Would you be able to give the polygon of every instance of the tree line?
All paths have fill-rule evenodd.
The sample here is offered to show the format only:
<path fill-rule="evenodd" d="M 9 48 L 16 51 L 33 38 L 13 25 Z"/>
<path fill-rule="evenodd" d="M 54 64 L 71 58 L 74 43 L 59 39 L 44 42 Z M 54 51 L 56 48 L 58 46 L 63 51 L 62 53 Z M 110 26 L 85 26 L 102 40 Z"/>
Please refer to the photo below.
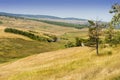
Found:
<path fill-rule="evenodd" d="M 39 36 L 29 32 L 16 29 L 11 28 L 7 28 L 3 31 L 7 32 L 21 35 L 28 37 L 31 39 L 39 41 L 50 42 L 56 42 L 57 41 L 57 37 L 55 36 L 51 36 L 53 35 L 45 37 L 43 36 Z"/>

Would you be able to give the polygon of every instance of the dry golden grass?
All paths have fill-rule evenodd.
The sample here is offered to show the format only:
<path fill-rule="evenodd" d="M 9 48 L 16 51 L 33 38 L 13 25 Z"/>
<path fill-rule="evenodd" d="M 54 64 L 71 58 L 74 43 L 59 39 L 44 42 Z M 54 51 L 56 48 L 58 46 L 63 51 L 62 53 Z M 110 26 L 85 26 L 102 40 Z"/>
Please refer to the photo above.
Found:
<path fill-rule="evenodd" d="M 6 63 L 1 63 L 0 66 L 0 80 L 113 80 L 114 77 L 118 77 L 120 73 L 120 60 L 119 62 L 120 55 L 119 46 L 117 47 L 111 48 L 109 47 L 104 49 L 100 49 L 101 56 L 97 56 L 95 53 L 95 49 L 88 47 L 77 47 L 61 50 L 49 52 L 47 52 L 31 56 L 15 61 Z M 74 36 L 79 36 L 83 37 L 87 36 L 87 29 L 78 30 L 73 28 L 69 28 L 52 25 L 47 24 L 45 23 L 29 20 L 17 19 L 5 17 L 0 17 L 0 19 L 3 23 L 0 27 L 0 38 L 20 38 L 28 40 L 31 40 L 27 38 L 26 37 L 14 34 L 6 33 L 4 32 L 4 28 L 9 27 L 16 28 L 24 30 L 31 30 L 39 32 L 39 34 L 46 33 L 58 35 L 63 35 L 63 37 L 71 38 Z M 64 35 L 62 34 L 66 33 L 69 34 L 64 36 Z M 110 51 L 113 54 L 109 54 Z"/>
<path fill-rule="evenodd" d="M 9 17 L 0 16 L 0 21 L 4 22 L 3 23 L 2 26 L 10 27 L 15 28 L 19 28 L 24 29 L 38 31 L 36 32 L 48 33 L 57 35 L 61 35 L 67 32 L 71 32 L 80 31 L 78 29 L 66 27 L 63 27 L 55 25 L 47 24 L 42 22 L 30 20 L 22 19 L 9 18 Z"/>
<path fill-rule="evenodd" d="M 0 66 L 0 80 L 112 80 L 112 78 L 118 76 L 120 73 L 120 63 L 119 59 L 120 57 L 119 53 L 120 53 L 118 49 L 120 48 L 118 47 L 114 48 L 110 48 L 102 49 L 103 52 L 99 52 L 103 54 L 104 55 L 98 56 L 96 56 L 95 51 L 94 49 L 87 47 L 74 47 L 76 48 L 71 48 L 63 50 L 54 51 L 52 52 L 48 52 L 41 54 L 35 55 L 19 60 L 15 62 L 2 64 Z M 111 50 L 113 54 L 111 55 L 106 55 L 106 51 L 104 50 L 108 50 L 109 49 Z"/>
<path fill-rule="evenodd" d="M 27 40 L 31 40 L 32 39 L 19 35 L 13 34 L 4 32 L 4 29 L 7 27 L 1 26 L 0 27 L 0 38 L 19 38 Z"/>

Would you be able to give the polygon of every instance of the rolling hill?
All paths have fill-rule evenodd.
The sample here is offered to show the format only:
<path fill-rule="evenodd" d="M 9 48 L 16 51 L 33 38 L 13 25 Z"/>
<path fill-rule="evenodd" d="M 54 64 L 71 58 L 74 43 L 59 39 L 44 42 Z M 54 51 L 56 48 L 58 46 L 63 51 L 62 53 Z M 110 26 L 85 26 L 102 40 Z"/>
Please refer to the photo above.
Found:
<path fill-rule="evenodd" d="M 39 41 L 31 39 L 28 37 L 21 35 L 10 33 L 8 33 L 4 32 L 4 31 L 6 27 L 0 26 L 0 63 L 3 63 L 8 62 L 22 58 L 28 56 L 41 53 L 44 52 L 46 52 L 60 49 L 64 48 L 64 42 L 61 43 L 61 41 L 57 42 L 53 42 L 49 43 L 50 42 Z M 44 35 L 39 35 L 42 36 Z"/>
<path fill-rule="evenodd" d="M 66 42 L 70 41 L 74 41 L 75 37 L 79 36 L 83 37 L 87 35 L 87 30 L 81 29 L 77 29 L 70 27 L 59 26 L 52 24 L 50 24 L 38 21 L 26 19 L 17 18 L 2 16 L 0 16 L 0 22 L 3 24 L 0 24 L 0 63 L 2 63 L 12 61 L 28 56 L 41 53 L 44 52 L 52 51 L 65 48 L 65 46 Z M 18 34 L 10 33 L 4 31 L 6 28 L 15 29 L 19 30 L 23 32 L 29 32 L 27 33 L 36 35 L 35 37 L 39 36 L 43 38 L 47 38 L 51 35 L 54 35 L 60 40 L 56 42 L 51 42 L 51 43 L 43 41 L 37 41 L 36 38 L 34 40 L 29 38 L 30 37 Z"/>
<path fill-rule="evenodd" d="M 69 32 L 73 32 L 80 31 L 78 29 L 61 26 L 58 26 L 53 24 L 49 24 L 38 21 L 26 19 L 16 18 L 11 17 L 13 18 L 10 17 L 0 16 L 0 21 L 2 22 L 1 26 L 9 27 L 12 28 L 16 28 L 28 30 L 31 30 L 42 33 L 48 33 L 52 34 L 59 35 Z"/>
<path fill-rule="evenodd" d="M 0 66 L 0 79 L 3 80 L 42 80 L 119 80 L 120 68 L 120 63 L 119 59 L 120 57 L 119 53 L 120 53 L 118 49 L 119 49 L 119 47 L 113 48 L 105 48 L 101 51 L 105 51 L 103 53 L 108 50 L 112 50 L 112 54 L 110 55 L 106 54 L 106 55 L 104 54 L 100 56 L 96 56 L 95 51 L 93 48 L 85 47 L 74 47 L 76 48 L 71 48 L 63 50 L 53 51 L 35 55 L 24 58 L 14 62 L 2 64 Z"/>
<path fill-rule="evenodd" d="M 3 16 L 0 16 L 0 23 L 1 21 L 0 28 L 0 80 L 120 80 L 120 63 L 119 59 L 120 57 L 119 53 L 120 53 L 119 49 L 120 45 L 113 47 L 100 48 L 100 55 L 98 56 L 96 55 L 95 48 L 89 47 L 81 47 L 65 48 L 65 46 L 66 42 L 70 41 L 75 42 L 75 38 L 77 37 L 84 38 L 82 39 L 88 38 L 88 30 L 87 28 L 81 29 L 77 29 L 72 27 L 68 27 L 52 24 L 46 23 L 41 21 L 37 21 L 24 18 L 19 18 Z M 4 31 L 6 28 L 10 28 L 19 30 L 24 32 L 28 32 L 39 36 L 45 36 L 45 34 L 50 35 L 54 35 L 58 37 L 60 39 L 56 42 L 50 42 L 52 43 L 47 42 L 34 40 L 22 35 L 11 33 L 7 33 Z"/>

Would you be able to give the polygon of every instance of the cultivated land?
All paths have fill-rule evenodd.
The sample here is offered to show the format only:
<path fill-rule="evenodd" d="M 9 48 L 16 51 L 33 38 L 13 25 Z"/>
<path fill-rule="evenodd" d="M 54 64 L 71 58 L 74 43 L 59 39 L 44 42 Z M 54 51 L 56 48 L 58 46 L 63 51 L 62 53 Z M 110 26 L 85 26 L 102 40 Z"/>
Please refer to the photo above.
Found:
<path fill-rule="evenodd" d="M 0 25 L 0 80 L 120 80 L 120 75 L 119 77 L 120 71 L 120 62 L 119 60 L 120 56 L 119 45 L 116 47 L 112 47 L 100 48 L 100 55 L 98 56 L 96 55 L 95 48 L 89 47 L 75 47 L 66 49 L 64 45 L 69 41 L 75 41 L 75 37 L 80 37 L 86 39 L 88 35 L 88 29 L 86 28 L 82 29 L 78 29 L 61 26 L 59 26 L 48 24 L 42 22 L 24 19 L 4 17 L 5 16 L 0 16 L 0 20 L 4 23 Z M 35 34 L 40 36 L 44 36 L 43 34 L 45 33 L 55 35 L 60 39 L 58 42 L 51 42 L 51 43 L 33 40 L 27 37 L 21 35 L 9 33 L 4 33 L 4 29 L 9 27 L 25 31 L 31 31 Z M 112 52 L 112 54 L 108 54 L 108 52 Z"/>

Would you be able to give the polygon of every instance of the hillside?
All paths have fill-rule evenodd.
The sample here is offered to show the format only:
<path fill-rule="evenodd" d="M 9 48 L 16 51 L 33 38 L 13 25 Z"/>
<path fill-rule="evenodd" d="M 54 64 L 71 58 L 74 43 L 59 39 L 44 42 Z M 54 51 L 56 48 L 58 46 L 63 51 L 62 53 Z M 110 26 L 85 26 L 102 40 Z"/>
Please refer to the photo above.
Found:
<path fill-rule="evenodd" d="M 81 36 L 79 37 L 85 37 L 87 34 L 87 29 L 78 29 L 67 27 L 54 25 L 45 23 L 38 21 L 31 20 L 18 18 L 14 18 L 2 16 L 0 16 L 0 22 L 2 22 L 2 24 L 0 24 L 0 63 L 2 63 L 11 61 L 15 60 L 28 56 L 41 53 L 44 52 L 52 51 L 65 48 L 65 44 L 69 41 L 75 41 L 75 37 Z M 37 38 L 34 39 L 34 40 L 27 36 L 22 35 L 18 34 L 11 33 L 5 32 L 3 31 L 7 28 L 10 28 L 15 29 L 33 34 L 42 38 L 51 38 L 48 36 L 52 35 L 56 36 L 58 39 L 58 41 L 56 42 L 51 42 L 51 43 L 43 41 L 36 40 Z"/>
<path fill-rule="evenodd" d="M 62 50 L 55 51 L 43 53 L 44 54 L 39 54 L 24 58 L 19 60 L 15 62 L 8 63 L 2 64 L 0 66 L 0 80 L 39 80 L 119 80 L 120 69 L 120 65 L 119 57 L 120 59 L 119 51 L 119 47 L 113 48 L 106 48 L 102 50 L 103 55 L 99 56 L 96 56 L 95 51 L 94 49 L 87 47 L 76 47 L 74 48 L 73 48 Z M 110 49 L 114 52 L 113 53 L 112 55 L 105 55 L 105 51 Z"/>
<path fill-rule="evenodd" d="M 44 52 L 46 52 L 60 49 L 64 48 L 64 42 L 61 43 L 60 41 L 55 43 L 54 42 L 50 43 L 42 41 L 33 40 L 28 37 L 16 34 L 10 33 L 3 32 L 5 31 L 3 30 L 7 27 L 0 26 L 0 63 L 12 61 L 17 59 L 32 55 L 37 54 Z"/>
<path fill-rule="evenodd" d="M 70 27 L 60 26 L 39 21 L 32 20 L 19 18 L 0 16 L 0 20 L 2 24 L 0 24 L 0 80 L 119 80 L 120 78 L 119 74 L 120 74 L 120 65 L 119 57 L 120 59 L 119 53 L 120 53 L 119 49 L 120 45 L 119 45 L 115 47 L 110 47 L 102 48 L 100 44 L 100 54 L 98 57 L 96 54 L 95 48 L 89 47 L 78 47 L 68 48 L 68 50 L 65 46 L 66 43 L 70 41 L 74 43 L 75 45 L 75 38 L 78 37 L 85 39 L 89 38 L 88 37 L 88 29 L 86 28 L 81 29 L 77 29 Z M 7 32 L 3 31 L 7 28 L 15 30 L 18 30 L 18 32 L 22 32 L 22 34 L 27 32 L 36 35 L 44 37 L 48 35 L 55 35 L 59 40 L 56 42 L 50 42 L 38 41 L 35 39 L 30 38 L 27 36 L 22 35 L 17 33 L 18 34 L 12 33 Z"/>
<path fill-rule="evenodd" d="M 6 27 L 17 28 L 22 29 L 31 30 L 42 33 L 47 33 L 52 34 L 59 35 L 69 32 L 75 32 L 80 30 L 73 28 L 72 28 L 61 26 L 54 25 L 45 23 L 39 21 L 29 20 L 27 19 L 13 18 L 2 16 L 0 16 L 0 20 L 3 24 L 0 25 L 4 27 L 5 26 Z"/>
<path fill-rule="evenodd" d="M 120 80 L 120 23 L 120 0 L 91 0 L 93 1 L 87 0 L 1 0 L 0 3 L 0 80 Z"/>

